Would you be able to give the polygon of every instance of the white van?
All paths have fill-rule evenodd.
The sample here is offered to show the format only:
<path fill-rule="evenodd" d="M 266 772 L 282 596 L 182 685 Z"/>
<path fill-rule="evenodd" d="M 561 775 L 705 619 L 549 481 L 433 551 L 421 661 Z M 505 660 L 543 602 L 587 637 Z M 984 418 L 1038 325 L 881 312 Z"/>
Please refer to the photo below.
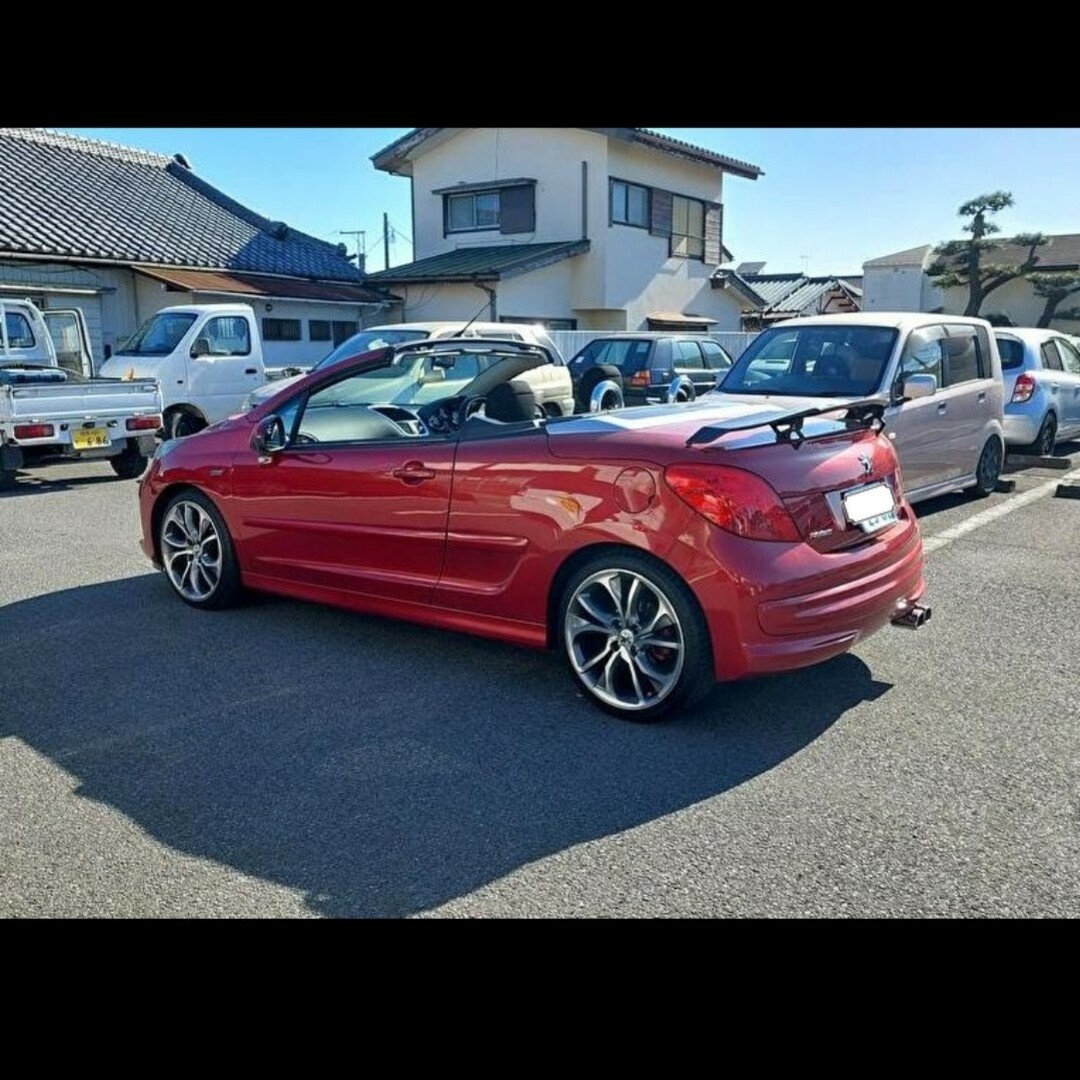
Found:
<path fill-rule="evenodd" d="M 549 351 L 554 361 L 553 365 L 531 370 L 520 377 L 527 382 L 546 411 L 552 415 L 571 415 L 574 411 L 574 397 L 571 376 L 559 351 L 543 327 L 538 325 L 482 322 L 439 321 L 391 324 L 366 328 L 342 343 L 310 370 L 322 367 L 342 359 L 393 344 L 429 339 L 456 337 L 502 339 L 540 345 Z M 288 378 L 272 381 L 252 391 L 244 402 L 243 409 L 248 411 L 304 376 L 304 372 Z"/>
<path fill-rule="evenodd" d="M 164 433 L 167 439 L 188 435 L 240 411 L 247 394 L 267 383 L 261 340 L 252 307 L 246 304 L 181 305 L 160 310 L 148 320 L 99 368 L 101 377 L 128 379 L 156 378 L 161 388 L 164 408 Z"/>

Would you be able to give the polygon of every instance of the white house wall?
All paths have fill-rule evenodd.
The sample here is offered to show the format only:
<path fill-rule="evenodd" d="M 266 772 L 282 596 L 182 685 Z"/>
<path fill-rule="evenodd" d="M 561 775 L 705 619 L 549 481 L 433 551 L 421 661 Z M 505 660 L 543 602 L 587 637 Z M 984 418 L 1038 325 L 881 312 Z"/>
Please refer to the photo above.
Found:
<path fill-rule="evenodd" d="M 415 225 L 415 259 L 422 259 L 467 245 L 553 242 L 579 239 L 582 235 L 581 161 L 588 162 L 590 178 L 605 173 L 608 140 L 604 136 L 573 128 L 481 128 L 463 130 L 460 134 L 418 156 L 413 165 L 413 190 Z M 536 228 L 534 233 L 505 235 L 495 230 L 443 235 L 443 196 L 431 192 L 461 183 L 471 184 L 510 178 L 536 179 Z M 590 204 L 589 216 L 592 220 L 595 209 Z"/>
<path fill-rule="evenodd" d="M 415 258 L 419 260 L 463 247 L 576 240 L 587 232 L 591 250 L 564 262 L 499 284 L 498 314 L 577 319 L 580 327 L 635 329 L 644 328 L 648 314 L 658 311 L 690 312 L 718 319 L 717 329 L 739 329 L 739 307 L 726 292 L 711 289 L 708 275 L 716 268 L 697 261 L 668 258 L 669 238 L 653 236 L 645 229 L 610 224 L 609 179 L 614 177 L 716 203 L 723 201 L 721 170 L 579 128 L 481 128 L 467 129 L 418 155 L 413 162 L 413 182 Z M 505 235 L 493 230 L 443 235 L 443 197 L 433 190 L 510 178 L 536 179 L 536 228 L 534 233 Z M 404 319 L 459 318 L 475 290 L 433 286 L 409 286 Z M 582 161 L 587 165 L 586 221 L 582 221 Z"/>
<path fill-rule="evenodd" d="M 864 267 L 862 310 L 867 311 L 925 311 L 923 294 L 925 281 L 921 265 L 904 266 Z"/>
<path fill-rule="evenodd" d="M 720 319 L 717 329 L 739 329 L 739 307 L 725 291 L 711 289 L 709 278 L 715 267 L 696 260 L 669 257 L 670 238 L 652 235 L 647 229 L 609 223 L 608 191 L 605 177 L 603 226 L 606 232 L 605 307 L 625 309 L 627 330 L 646 329 L 648 314 L 660 311 L 691 313 Z M 709 202 L 722 203 L 722 173 L 716 168 L 617 140 L 611 140 L 608 157 L 609 176 Z"/>

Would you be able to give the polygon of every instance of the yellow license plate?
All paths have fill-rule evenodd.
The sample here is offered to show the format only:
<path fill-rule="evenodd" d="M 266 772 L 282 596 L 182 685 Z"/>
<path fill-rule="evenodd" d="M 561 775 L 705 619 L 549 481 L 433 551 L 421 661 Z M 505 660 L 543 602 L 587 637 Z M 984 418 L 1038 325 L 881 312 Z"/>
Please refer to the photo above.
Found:
<path fill-rule="evenodd" d="M 72 431 L 71 439 L 73 448 L 77 450 L 83 450 L 109 446 L 110 442 L 109 431 L 104 428 L 94 428 L 92 429 L 77 429 Z"/>

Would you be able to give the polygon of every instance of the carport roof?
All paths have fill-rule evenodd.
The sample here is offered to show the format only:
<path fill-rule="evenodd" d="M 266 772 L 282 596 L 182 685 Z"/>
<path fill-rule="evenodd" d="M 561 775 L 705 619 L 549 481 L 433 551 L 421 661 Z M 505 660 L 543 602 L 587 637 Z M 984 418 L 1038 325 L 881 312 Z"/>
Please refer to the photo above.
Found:
<path fill-rule="evenodd" d="M 591 241 L 579 239 L 571 241 L 525 244 L 508 244 L 458 248 L 454 250 L 368 275 L 368 282 L 381 285 L 420 283 L 494 281 L 523 274 L 588 251 Z"/>

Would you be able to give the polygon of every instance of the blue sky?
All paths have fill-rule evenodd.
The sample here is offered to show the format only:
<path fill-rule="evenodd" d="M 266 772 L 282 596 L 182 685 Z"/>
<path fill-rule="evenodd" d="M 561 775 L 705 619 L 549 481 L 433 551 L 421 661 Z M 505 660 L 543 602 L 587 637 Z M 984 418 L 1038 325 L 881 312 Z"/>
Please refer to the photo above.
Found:
<path fill-rule="evenodd" d="M 1025 231 L 1080 233 L 1076 177 L 1080 174 L 1080 129 L 908 128 L 765 128 L 658 128 L 661 132 L 760 166 L 766 174 L 756 181 L 725 177 L 725 244 L 738 261 L 764 261 L 768 271 L 806 271 L 812 274 L 856 274 L 866 259 L 960 235 L 959 204 L 994 189 L 1013 192 L 1015 206 L 997 217 L 1004 235 Z M 356 239 L 342 230 L 365 230 L 368 270 L 383 268 L 382 215 L 386 211 L 395 234 L 389 257 L 392 266 L 412 259 L 408 181 L 374 170 L 369 157 L 406 132 L 405 128 L 71 128 L 74 133 L 170 154 L 182 151 L 202 178 L 268 217 L 355 250 Z"/>

